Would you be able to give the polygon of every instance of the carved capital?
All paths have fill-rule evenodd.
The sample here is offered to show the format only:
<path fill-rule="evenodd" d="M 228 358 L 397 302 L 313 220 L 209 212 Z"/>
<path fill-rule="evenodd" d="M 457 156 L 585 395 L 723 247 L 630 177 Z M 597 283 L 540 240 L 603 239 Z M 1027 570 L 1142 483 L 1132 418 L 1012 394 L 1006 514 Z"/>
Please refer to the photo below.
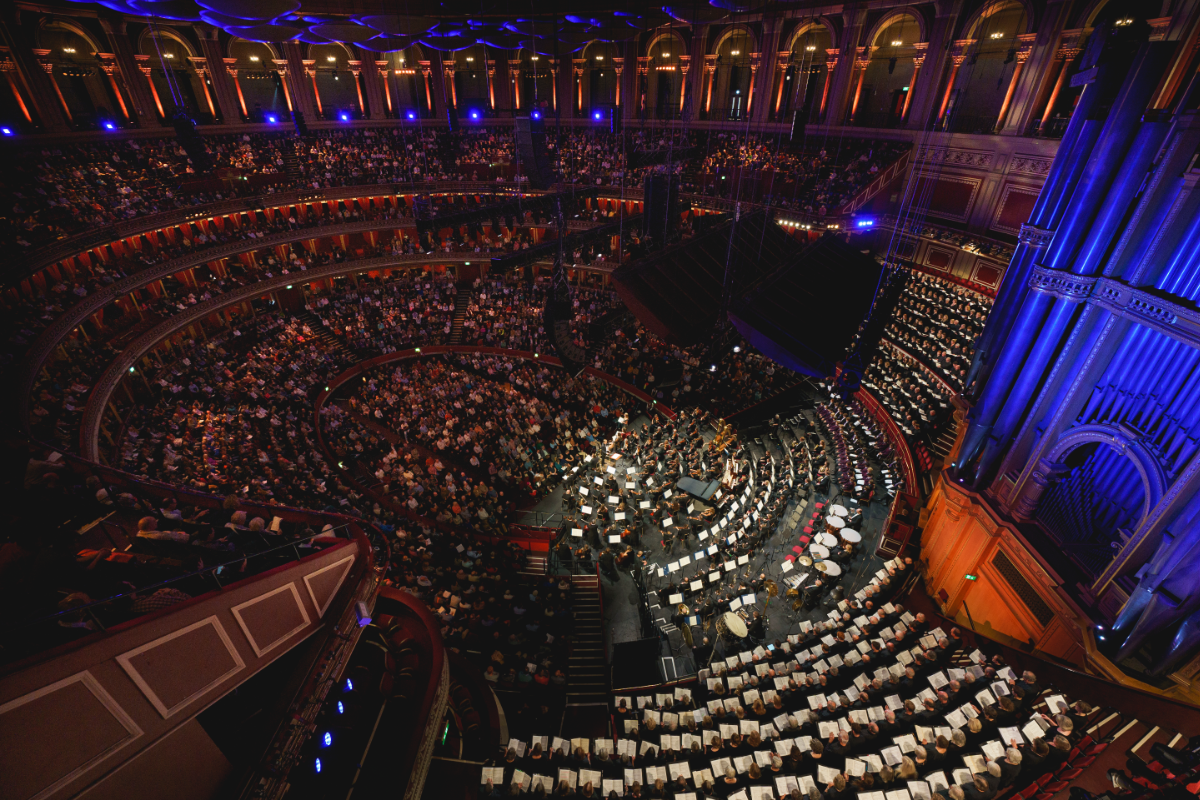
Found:
<path fill-rule="evenodd" d="M 1048 488 L 1070 472 L 1069 468 L 1064 465 L 1041 459 L 1030 474 L 1030 479 L 1023 484 L 1019 496 L 1010 504 L 1014 515 L 1021 519 L 1032 519 L 1042 496 Z"/>
<path fill-rule="evenodd" d="M 1029 285 L 1032 290 L 1057 296 L 1073 302 L 1081 302 L 1087 299 L 1091 294 L 1097 278 L 1076 275 L 1072 273 L 1037 266 L 1030 274 Z"/>

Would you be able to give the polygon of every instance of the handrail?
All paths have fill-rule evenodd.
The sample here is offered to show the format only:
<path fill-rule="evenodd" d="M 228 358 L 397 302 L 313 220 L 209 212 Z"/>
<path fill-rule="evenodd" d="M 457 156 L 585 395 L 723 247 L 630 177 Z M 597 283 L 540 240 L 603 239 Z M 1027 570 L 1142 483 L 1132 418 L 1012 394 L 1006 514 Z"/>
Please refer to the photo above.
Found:
<path fill-rule="evenodd" d="M 863 402 L 864 407 L 881 427 L 886 431 L 892 445 L 900 456 L 900 465 L 908 492 L 915 495 L 920 496 L 920 487 L 916 479 L 916 467 L 907 440 L 886 410 L 866 387 L 860 387 L 854 395 Z"/>

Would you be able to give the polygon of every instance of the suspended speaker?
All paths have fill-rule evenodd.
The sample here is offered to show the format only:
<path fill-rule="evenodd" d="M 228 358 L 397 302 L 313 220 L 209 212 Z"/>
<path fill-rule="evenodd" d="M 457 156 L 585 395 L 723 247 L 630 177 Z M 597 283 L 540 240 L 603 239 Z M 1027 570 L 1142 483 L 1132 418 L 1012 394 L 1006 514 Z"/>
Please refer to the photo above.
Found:
<path fill-rule="evenodd" d="M 515 121 L 515 129 L 517 149 L 524 173 L 528 176 L 530 188 L 543 190 L 551 188 L 554 183 L 554 173 L 550 155 L 547 149 L 544 122 L 540 119 L 531 119 L 527 117 L 518 117 Z"/>

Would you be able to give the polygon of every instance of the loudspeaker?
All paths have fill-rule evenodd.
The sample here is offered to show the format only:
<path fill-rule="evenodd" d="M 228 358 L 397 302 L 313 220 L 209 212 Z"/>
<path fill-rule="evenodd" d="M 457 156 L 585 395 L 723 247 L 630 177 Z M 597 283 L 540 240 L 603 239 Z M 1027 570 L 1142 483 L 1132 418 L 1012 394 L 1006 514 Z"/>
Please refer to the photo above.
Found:
<path fill-rule="evenodd" d="M 309 133 L 303 113 L 301 110 L 297 109 L 293 113 L 293 119 L 296 132 L 298 136 L 304 138 L 308 137 Z"/>
<path fill-rule="evenodd" d="M 680 220 L 679 195 L 679 179 L 677 175 L 652 174 L 645 177 L 644 186 L 643 234 L 649 237 L 654 247 L 662 247 L 677 231 Z"/>
<path fill-rule="evenodd" d="M 202 139 L 195 129 L 195 123 L 184 111 L 179 110 L 174 117 L 173 122 L 177 139 L 191 161 L 196 174 L 203 174 L 212 170 L 211 164 Z"/>
<path fill-rule="evenodd" d="M 549 153 L 546 146 L 546 137 L 544 124 L 541 119 L 531 119 L 527 117 L 518 117 L 515 121 L 515 130 L 517 150 L 524 172 L 528 177 L 530 188 L 543 190 L 551 188 L 554 183 L 554 172 Z"/>

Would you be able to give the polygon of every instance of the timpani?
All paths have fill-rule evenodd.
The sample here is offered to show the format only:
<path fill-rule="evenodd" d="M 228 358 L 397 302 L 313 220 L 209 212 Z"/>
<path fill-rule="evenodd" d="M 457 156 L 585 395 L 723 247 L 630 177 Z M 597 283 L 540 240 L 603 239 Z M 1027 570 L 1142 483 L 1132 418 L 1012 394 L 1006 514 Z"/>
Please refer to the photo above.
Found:
<path fill-rule="evenodd" d="M 813 558 L 822 559 L 829 558 L 830 552 L 828 548 L 819 544 L 809 544 L 808 552 Z"/>
<path fill-rule="evenodd" d="M 837 536 L 838 531 L 846 526 L 846 521 L 840 517 L 831 515 L 826 517 L 825 521 L 826 533 Z"/>
<path fill-rule="evenodd" d="M 853 529 L 843 528 L 839 534 L 840 537 L 844 543 L 855 545 L 861 543 L 862 539 L 861 534 Z"/>
<path fill-rule="evenodd" d="M 837 547 L 839 540 L 837 537 L 828 533 L 817 534 L 814 540 L 816 544 L 818 544 L 828 548 Z"/>
<path fill-rule="evenodd" d="M 843 518 L 848 517 L 849 513 L 848 509 L 842 505 L 838 504 L 833 504 L 829 510 L 831 514 Z"/>
<path fill-rule="evenodd" d="M 816 569 L 828 576 L 833 577 L 841 575 L 841 567 L 836 562 L 828 561 L 823 561 L 815 565 Z"/>

